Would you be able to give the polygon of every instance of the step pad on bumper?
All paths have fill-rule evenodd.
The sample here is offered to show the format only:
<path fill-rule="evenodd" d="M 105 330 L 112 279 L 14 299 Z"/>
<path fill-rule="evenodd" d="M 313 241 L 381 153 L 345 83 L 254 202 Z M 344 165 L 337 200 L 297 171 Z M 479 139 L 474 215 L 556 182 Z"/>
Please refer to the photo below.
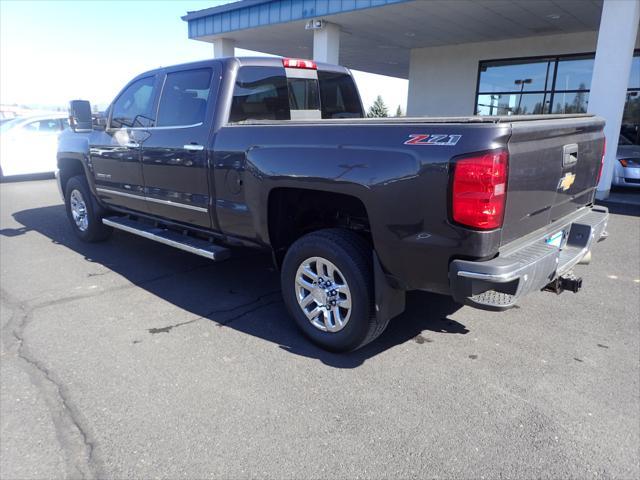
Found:
<path fill-rule="evenodd" d="M 503 310 L 514 306 L 519 298 L 530 292 L 542 289 L 556 278 L 569 272 L 591 249 L 594 243 L 599 240 L 606 228 L 608 219 L 608 212 L 606 208 L 597 206 L 592 208 L 568 224 L 557 229 L 569 229 L 567 243 L 560 249 L 544 241 L 551 232 L 545 231 L 541 232 L 539 239 L 505 255 L 486 261 L 453 260 L 450 265 L 450 285 L 452 295 L 456 301 L 475 307 L 492 310 Z"/>
<path fill-rule="evenodd" d="M 215 261 L 221 261 L 229 258 L 230 254 L 229 249 L 219 245 L 214 244 L 205 240 L 176 232 L 165 228 L 157 227 L 126 217 L 113 216 L 103 218 L 103 223 L 108 226 L 177 248 L 209 259 Z"/>

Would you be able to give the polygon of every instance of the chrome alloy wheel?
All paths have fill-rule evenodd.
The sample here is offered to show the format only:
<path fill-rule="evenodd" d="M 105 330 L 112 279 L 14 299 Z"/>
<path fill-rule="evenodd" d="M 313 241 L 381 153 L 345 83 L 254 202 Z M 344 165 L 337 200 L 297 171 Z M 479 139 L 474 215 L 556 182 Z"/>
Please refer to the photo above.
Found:
<path fill-rule="evenodd" d="M 301 263 L 296 273 L 296 298 L 301 309 L 312 325 L 320 330 L 328 332 L 338 332 L 345 327 L 350 318 L 352 306 L 350 290 L 344 276 L 333 263 L 321 257 L 310 257 Z"/>
<path fill-rule="evenodd" d="M 70 207 L 72 216 L 75 223 L 79 230 L 83 232 L 88 229 L 88 214 L 86 204 L 82 194 L 79 190 L 73 190 L 70 195 Z"/>

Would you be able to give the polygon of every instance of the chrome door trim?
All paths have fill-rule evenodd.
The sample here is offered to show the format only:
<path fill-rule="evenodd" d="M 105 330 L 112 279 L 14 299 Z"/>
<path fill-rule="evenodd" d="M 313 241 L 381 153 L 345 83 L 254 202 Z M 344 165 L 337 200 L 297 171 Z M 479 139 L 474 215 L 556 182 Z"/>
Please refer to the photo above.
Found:
<path fill-rule="evenodd" d="M 188 209 L 201 212 L 208 212 L 208 208 L 199 207 L 191 205 L 174 202 L 167 200 L 163 200 L 145 196 L 145 200 L 155 203 L 176 207 Z"/>
<path fill-rule="evenodd" d="M 98 187 L 96 189 L 97 192 L 101 193 L 124 196 L 125 197 L 141 199 L 147 201 L 174 207 L 182 208 L 196 211 L 206 213 L 208 212 L 208 208 L 199 207 L 191 205 L 175 202 L 153 198 L 145 195 L 141 195 L 131 194 L 110 189 Z"/>
<path fill-rule="evenodd" d="M 133 194 L 104 188 L 98 187 L 96 187 L 96 192 L 101 193 L 117 195 L 130 198 L 142 199 L 142 200 L 146 199 L 144 195 L 137 194 Z"/>

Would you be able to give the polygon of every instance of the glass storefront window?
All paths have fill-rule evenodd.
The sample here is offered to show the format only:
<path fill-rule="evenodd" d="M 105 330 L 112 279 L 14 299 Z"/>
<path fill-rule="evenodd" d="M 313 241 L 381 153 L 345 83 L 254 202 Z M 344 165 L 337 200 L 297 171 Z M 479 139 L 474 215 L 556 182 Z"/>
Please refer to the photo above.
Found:
<path fill-rule="evenodd" d="M 553 72 L 551 72 L 549 60 L 535 61 L 515 64 L 511 62 L 487 62 L 481 66 L 481 73 L 479 91 L 484 93 L 499 92 L 514 92 L 527 91 L 541 91 L 545 90 L 553 77 Z"/>
<path fill-rule="evenodd" d="M 586 113 L 587 111 L 589 92 L 556 92 L 554 96 L 554 104 L 551 113 L 558 114 Z"/>
<path fill-rule="evenodd" d="M 476 114 L 481 115 L 546 114 L 563 114 L 582 113 L 587 112 L 594 60 L 594 54 L 480 62 L 480 66 L 476 106 Z M 628 87 L 628 93 L 623 116 L 621 133 L 632 142 L 638 144 L 640 135 L 640 52 L 636 51 L 633 58 Z"/>
<path fill-rule="evenodd" d="M 572 90 L 588 90 L 590 89 L 594 60 L 592 57 L 585 59 L 563 59 L 558 62 L 556 82 L 555 83 L 555 91 L 561 90 L 563 91 Z"/>
<path fill-rule="evenodd" d="M 628 89 L 634 89 L 636 88 L 640 89 L 640 54 L 636 54 L 633 59 L 631 71 L 630 75 Z"/>
<path fill-rule="evenodd" d="M 545 107 L 545 98 L 544 94 L 487 94 L 478 96 L 478 115 L 513 115 L 536 114 L 548 113 L 548 108 Z"/>
<path fill-rule="evenodd" d="M 622 121 L 621 134 L 625 139 L 634 144 L 640 145 L 640 91 L 630 91 L 627 95 Z"/>

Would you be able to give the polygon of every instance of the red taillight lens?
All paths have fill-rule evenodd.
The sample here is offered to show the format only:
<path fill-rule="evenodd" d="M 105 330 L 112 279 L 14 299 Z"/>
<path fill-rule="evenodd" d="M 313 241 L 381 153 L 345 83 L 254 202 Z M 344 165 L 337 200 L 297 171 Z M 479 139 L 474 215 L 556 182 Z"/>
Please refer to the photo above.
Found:
<path fill-rule="evenodd" d="M 317 66 L 315 62 L 311 60 L 284 58 L 283 61 L 283 66 L 286 68 L 292 68 L 311 69 L 316 70 Z"/>
<path fill-rule="evenodd" d="M 596 185 L 600 182 L 601 177 L 605 160 L 606 148 L 606 136 L 603 140 L 603 150 L 602 154 L 601 163 L 597 178 Z"/>
<path fill-rule="evenodd" d="M 501 227 L 503 222 L 506 193 L 508 162 L 508 152 L 504 150 L 498 150 L 475 156 L 457 159 L 454 169 L 452 196 L 452 217 L 455 222 L 477 229 L 487 230 Z"/>

